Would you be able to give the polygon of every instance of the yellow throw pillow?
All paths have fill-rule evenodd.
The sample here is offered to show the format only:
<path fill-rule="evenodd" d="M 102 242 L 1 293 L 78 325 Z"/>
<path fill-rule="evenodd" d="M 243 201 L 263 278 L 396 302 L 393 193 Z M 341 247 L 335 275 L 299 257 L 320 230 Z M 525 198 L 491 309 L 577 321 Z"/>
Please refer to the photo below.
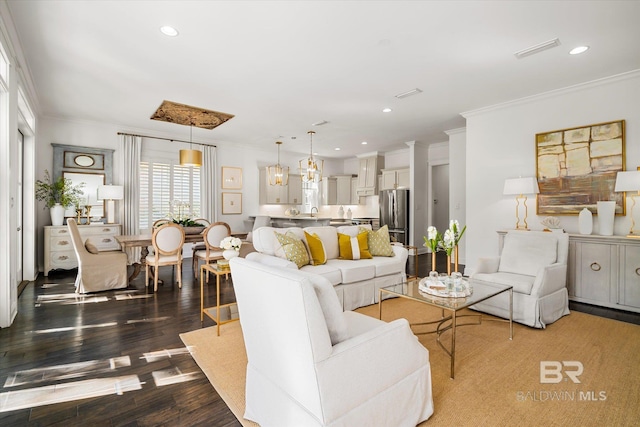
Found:
<path fill-rule="evenodd" d="M 387 225 L 385 225 L 376 231 L 371 231 L 364 228 L 359 228 L 360 232 L 365 231 L 368 233 L 368 247 L 370 252 L 372 256 L 384 256 L 388 257 L 395 256 L 390 242 L 390 238 Z"/>
<path fill-rule="evenodd" d="M 340 233 L 338 233 L 339 251 L 339 258 L 342 259 L 354 260 L 363 259 L 371 259 L 372 257 L 368 249 L 367 236 L 368 232 L 361 232 L 355 237 Z"/>
<path fill-rule="evenodd" d="M 310 234 L 305 231 L 304 233 L 306 238 L 310 253 L 311 259 L 311 264 L 315 266 L 325 264 L 327 261 L 326 253 L 324 245 L 322 241 L 316 233 Z"/>
<path fill-rule="evenodd" d="M 274 232 L 280 244 L 287 260 L 295 263 L 300 268 L 305 265 L 309 264 L 309 256 L 306 248 L 303 242 L 293 233 L 293 232 L 289 231 L 285 234 Z"/>

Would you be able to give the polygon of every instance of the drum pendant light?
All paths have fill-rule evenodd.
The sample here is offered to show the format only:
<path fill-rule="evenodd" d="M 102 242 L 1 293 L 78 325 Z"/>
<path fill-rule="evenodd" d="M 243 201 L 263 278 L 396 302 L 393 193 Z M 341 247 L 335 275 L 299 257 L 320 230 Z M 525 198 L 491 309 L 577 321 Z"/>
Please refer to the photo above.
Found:
<path fill-rule="evenodd" d="M 200 167 L 202 164 L 202 151 L 192 149 L 192 132 L 193 124 L 190 124 L 190 148 L 180 150 L 180 165 L 185 166 Z"/>

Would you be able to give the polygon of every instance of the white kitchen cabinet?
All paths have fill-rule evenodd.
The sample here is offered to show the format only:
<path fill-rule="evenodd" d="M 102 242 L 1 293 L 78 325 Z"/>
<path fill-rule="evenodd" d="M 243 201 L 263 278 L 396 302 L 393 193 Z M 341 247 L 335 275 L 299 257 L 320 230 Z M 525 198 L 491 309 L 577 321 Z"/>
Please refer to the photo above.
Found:
<path fill-rule="evenodd" d="M 262 168 L 260 175 L 260 204 L 288 204 L 288 186 L 272 185 L 269 184 L 268 173 L 268 168 Z"/>
<path fill-rule="evenodd" d="M 359 163 L 358 183 L 357 194 L 360 196 L 367 196 L 376 195 L 378 191 L 377 181 L 379 170 L 384 167 L 384 156 L 374 155 L 360 158 Z"/>
<path fill-rule="evenodd" d="M 321 184 L 321 205 L 337 205 L 337 179 L 334 177 L 323 177 Z"/>
<path fill-rule="evenodd" d="M 49 271 L 56 269 L 70 269 L 77 268 L 78 264 L 70 233 L 66 225 L 64 226 L 44 226 L 44 275 L 48 277 Z M 90 238 L 97 248 L 101 251 L 120 250 L 120 244 L 115 240 L 115 236 L 121 234 L 121 226 L 118 224 L 96 224 L 92 225 L 79 225 L 78 227 L 83 243 Z"/>
<path fill-rule="evenodd" d="M 407 168 L 403 169 L 383 169 L 381 175 L 380 190 L 394 189 L 403 188 L 410 189 L 410 169 Z"/>
<path fill-rule="evenodd" d="M 302 183 L 302 179 L 301 175 L 289 175 L 288 186 L 288 203 L 290 204 L 299 205 L 303 203 Z"/>
<path fill-rule="evenodd" d="M 351 199 L 350 204 L 352 205 L 356 205 L 360 204 L 360 197 L 357 192 L 358 184 L 358 177 L 356 176 L 352 178 L 351 179 Z"/>
<path fill-rule="evenodd" d="M 352 175 L 338 175 L 336 177 L 337 189 L 336 204 L 341 205 L 348 205 L 352 204 L 352 199 L 351 195 L 352 187 Z"/>

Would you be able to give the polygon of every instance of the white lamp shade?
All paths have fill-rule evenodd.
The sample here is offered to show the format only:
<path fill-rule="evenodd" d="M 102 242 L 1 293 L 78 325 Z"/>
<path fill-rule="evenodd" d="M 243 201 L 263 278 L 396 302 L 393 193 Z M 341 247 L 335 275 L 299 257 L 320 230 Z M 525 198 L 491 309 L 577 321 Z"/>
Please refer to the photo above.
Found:
<path fill-rule="evenodd" d="M 124 197 L 124 187 L 120 185 L 104 185 L 98 187 L 97 192 L 97 196 L 98 200 L 122 200 Z"/>
<path fill-rule="evenodd" d="M 535 194 L 539 194 L 539 190 L 537 181 L 535 177 L 522 177 L 520 178 L 506 179 L 504 185 L 503 194 L 506 195 Z"/>
<path fill-rule="evenodd" d="M 640 191 L 640 171 L 626 171 L 622 172 L 618 172 L 616 178 L 615 188 L 614 192 L 636 191 Z"/>

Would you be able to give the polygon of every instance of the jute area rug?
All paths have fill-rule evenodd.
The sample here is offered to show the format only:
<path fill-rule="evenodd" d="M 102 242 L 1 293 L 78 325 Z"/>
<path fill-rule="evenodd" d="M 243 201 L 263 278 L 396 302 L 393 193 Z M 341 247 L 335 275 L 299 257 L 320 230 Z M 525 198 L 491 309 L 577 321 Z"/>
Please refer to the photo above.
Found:
<path fill-rule="evenodd" d="M 513 341 L 508 340 L 508 324 L 484 319 L 481 325 L 459 327 L 457 331 L 455 380 L 449 379 L 450 359 L 436 343 L 434 334 L 418 335 L 420 341 L 430 352 L 433 397 L 435 411 L 432 417 L 419 426 L 443 425 L 474 426 L 563 426 L 570 425 L 593 426 L 637 426 L 640 420 L 640 326 L 625 323 L 573 311 L 543 331 L 515 324 Z M 217 338 L 214 326 L 180 335 L 183 342 L 193 348 L 193 357 L 243 426 L 257 426 L 243 418 L 246 357 L 239 321 L 221 327 L 221 336 Z M 383 320 L 405 317 L 412 323 L 436 319 L 441 311 L 412 301 L 393 299 L 383 302 Z M 541 383 L 541 362 L 561 362 L 568 362 L 561 379 L 550 369 L 545 378 L 550 381 L 558 377 L 559 383 Z M 373 305 L 357 310 L 365 314 L 378 317 L 378 305 Z M 577 369 L 576 361 L 583 366 L 583 372 L 574 381 L 566 374 Z M 415 333 L 421 332 L 420 327 L 413 327 Z M 442 339 L 447 342 L 449 336 L 446 332 Z"/>

